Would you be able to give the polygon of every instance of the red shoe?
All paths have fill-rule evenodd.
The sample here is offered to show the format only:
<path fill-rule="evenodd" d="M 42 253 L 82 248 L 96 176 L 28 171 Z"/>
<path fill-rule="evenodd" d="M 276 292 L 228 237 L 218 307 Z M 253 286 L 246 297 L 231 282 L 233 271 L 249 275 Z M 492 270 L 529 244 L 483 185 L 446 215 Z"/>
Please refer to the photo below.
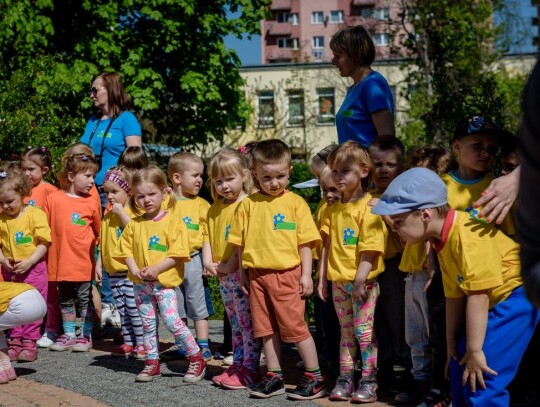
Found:
<path fill-rule="evenodd" d="M 120 357 L 129 358 L 130 355 L 133 350 L 133 347 L 125 343 L 124 343 L 112 352 L 111 351 L 111 356 L 114 357 Z"/>
<path fill-rule="evenodd" d="M 243 366 L 229 377 L 222 380 L 221 385 L 224 388 L 232 390 L 244 389 L 248 388 L 261 380 L 259 372 L 253 372 L 246 368 Z"/>
<path fill-rule="evenodd" d="M 145 360 L 146 358 L 146 353 L 145 349 L 143 345 L 136 345 L 132 350 L 130 356 L 138 360 Z"/>
<path fill-rule="evenodd" d="M 16 361 L 19 355 L 22 350 L 22 342 L 20 338 L 15 338 L 8 340 L 8 355 L 10 359 L 10 361 Z"/>
<path fill-rule="evenodd" d="M 232 364 L 234 365 L 230 366 L 224 371 L 220 374 L 212 378 L 212 382 L 217 385 L 220 386 L 222 382 L 224 379 L 229 377 L 233 374 L 239 369 L 240 369 L 240 366 Z"/>
<path fill-rule="evenodd" d="M 206 363 L 200 351 L 198 353 L 192 356 L 189 356 L 189 364 L 188 369 L 184 377 L 183 381 L 186 383 L 194 383 L 199 381 L 203 379 L 205 375 L 206 371 Z"/>
<path fill-rule="evenodd" d="M 153 381 L 153 378 L 161 376 L 160 367 L 160 359 L 151 359 L 145 361 L 145 367 L 142 372 L 137 375 L 135 379 L 136 382 L 149 382 Z"/>
<path fill-rule="evenodd" d="M 36 342 L 32 340 L 22 340 L 22 349 L 17 357 L 17 361 L 22 362 L 32 362 L 36 360 L 38 355 Z"/>

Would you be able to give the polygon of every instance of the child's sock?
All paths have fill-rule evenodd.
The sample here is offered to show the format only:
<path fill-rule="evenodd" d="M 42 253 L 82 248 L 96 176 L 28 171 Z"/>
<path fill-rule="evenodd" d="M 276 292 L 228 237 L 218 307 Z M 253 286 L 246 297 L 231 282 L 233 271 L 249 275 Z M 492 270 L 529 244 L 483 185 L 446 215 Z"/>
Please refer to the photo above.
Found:
<path fill-rule="evenodd" d="M 209 348 L 209 340 L 207 339 L 197 339 L 196 341 L 200 348 L 210 349 Z"/>
<path fill-rule="evenodd" d="M 277 376 L 281 379 L 283 379 L 283 375 L 282 370 L 281 368 L 273 369 L 271 368 L 267 370 L 270 372 L 271 372 Z"/>
<path fill-rule="evenodd" d="M 317 368 L 311 368 L 313 369 L 306 368 L 306 371 L 310 373 L 318 380 L 322 380 L 322 375 L 319 366 L 315 367 Z"/>
<path fill-rule="evenodd" d="M 74 321 L 67 321 L 62 323 L 65 335 L 69 336 L 70 337 L 76 337 L 76 333 L 75 335 L 76 329 L 76 322 Z"/>

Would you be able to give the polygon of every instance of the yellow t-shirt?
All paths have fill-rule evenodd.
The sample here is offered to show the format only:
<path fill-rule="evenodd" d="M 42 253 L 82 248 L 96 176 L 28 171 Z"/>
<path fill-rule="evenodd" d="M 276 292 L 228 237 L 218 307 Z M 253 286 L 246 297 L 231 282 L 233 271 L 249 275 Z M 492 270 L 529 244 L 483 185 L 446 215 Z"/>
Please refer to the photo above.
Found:
<path fill-rule="evenodd" d="M 140 269 L 147 266 L 156 265 L 167 258 L 176 258 L 181 261 L 174 267 L 163 272 L 158 275 L 158 280 L 164 287 L 176 287 L 182 283 L 184 272 L 183 262 L 190 261 L 190 254 L 188 248 L 187 231 L 184 223 L 177 217 L 166 212 L 160 219 L 146 220 L 141 216 L 131 220 L 122 233 L 114 254 L 113 258 L 125 263 L 125 258 L 133 258 Z M 128 272 L 128 278 L 137 284 L 143 282 Z"/>
<path fill-rule="evenodd" d="M 446 298 L 459 298 L 465 296 L 470 291 L 489 290 L 490 308 L 503 301 L 509 296 L 514 289 L 522 285 L 520 273 L 519 245 L 499 230 L 490 225 L 471 218 L 467 213 L 456 211 L 450 211 L 444 225 L 440 244 L 433 246 L 437 251 L 442 274 L 445 294 Z"/>
<path fill-rule="evenodd" d="M 30 285 L 25 283 L 5 282 L 0 281 L 0 314 L 5 313 L 9 306 L 9 302 L 14 298 L 23 292 L 28 291 L 34 289 L 34 287 Z"/>
<path fill-rule="evenodd" d="M 190 253 L 196 252 L 202 248 L 204 230 L 206 229 L 207 216 L 210 205 L 207 201 L 197 196 L 191 199 L 185 198 L 177 198 L 176 204 L 174 209 L 173 214 L 181 219 L 186 226 L 188 232 L 189 248 Z"/>
<path fill-rule="evenodd" d="M 421 241 L 414 244 L 406 243 L 399 267 L 400 271 L 412 273 L 422 271 L 426 269 L 425 265 L 427 259 L 426 246 L 425 242 Z"/>
<path fill-rule="evenodd" d="M 306 244 L 310 244 L 312 248 L 321 242 L 321 238 L 307 204 L 303 198 L 291 192 L 286 192 L 276 197 L 256 193 L 249 196 L 240 203 L 229 236 L 229 243 L 243 247 L 242 262 L 243 268 L 260 268 L 276 270 L 287 270 L 298 266 L 301 262 L 298 246 Z"/>
<path fill-rule="evenodd" d="M 220 198 L 212 204 L 208 212 L 206 233 L 204 233 L 204 241 L 209 243 L 211 247 L 214 262 L 227 262 L 236 247 L 229 243 L 229 236 L 235 214 L 240 202 L 228 204 L 224 202 L 224 199 Z"/>
<path fill-rule="evenodd" d="M 48 222 L 46 213 L 42 209 L 32 206 L 26 206 L 24 211 L 18 218 L 14 219 L 5 213 L 0 213 L 0 242 L 4 256 L 18 260 L 27 259 L 32 255 L 39 244 L 43 244 L 48 247 L 51 242 L 51 231 Z"/>
<path fill-rule="evenodd" d="M 486 190 L 494 178 L 492 174 L 486 174 L 482 178 L 475 180 L 462 180 L 456 176 L 455 171 L 440 176 L 447 186 L 448 192 L 448 203 L 451 208 L 469 213 L 472 218 L 478 219 L 477 215 L 482 208 L 474 208 L 473 203 L 480 199 L 484 190 Z M 505 218 L 502 224 L 496 226 L 500 229 L 507 235 L 512 236 L 516 234 L 516 229 L 514 220 L 511 211 Z M 478 220 L 484 221 L 482 218 Z"/>
<path fill-rule="evenodd" d="M 331 281 L 354 281 L 362 252 L 367 251 L 374 251 L 380 253 L 366 281 L 373 281 L 384 269 L 384 258 L 386 228 L 384 222 L 380 216 L 372 214 L 367 202 L 373 197 L 368 192 L 363 198 L 357 201 L 348 203 L 337 202 L 329 208 L 329 215 L 323 225 L 321 231 L 330 237 L 330 246 L 328 259 L 327 278 Z"/>
<path fill-rule="evenodd" d="M 119 216 L 115 215 L 112 211 L 109 211 L 102 220 L 100 231 L 100 240 L 99 249 L 101 253 L 103 266 L 109 274 L 122 273 L 127 272 L 127 267 L 124 262 L 119 261 L 112 256 L 115 254 L 116 247 L 124 229 L 124 227 Z M 124 209 L 128 215 L 132 218 L 135 216 L 127 205 Z"/>

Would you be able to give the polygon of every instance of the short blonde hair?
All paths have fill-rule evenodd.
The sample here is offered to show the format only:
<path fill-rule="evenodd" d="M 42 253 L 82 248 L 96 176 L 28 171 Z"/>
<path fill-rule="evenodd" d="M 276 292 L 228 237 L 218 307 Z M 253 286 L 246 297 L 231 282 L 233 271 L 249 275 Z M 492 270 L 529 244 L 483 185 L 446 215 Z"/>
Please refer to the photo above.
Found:
<path fill-rule="evenodd" d="M 9 164 L 7 165 L 0 165 L 0 190 L 3 191 L 12 190 L 23 198 L 30 196 L 32 188 L 32 186 L 28 179 L 17 164 Z"/>
<path fill-rule="evenodd" d="M 249 166 L 245 155 L 238 151 L 229 148 L 225 148 L 213 155 L 208 162 L 207 167 L 207 173 L 209 177 L 209 183 L 211 195 L 214 200 L 216 200 L 220 197 L 215 188 L 213 179 L 217 177 L 223 177 L 241 175 L 247 177 L 243 184 L 243 190 L 248 195 L 254 192 L 254 187 L 253 180 Z"/>
<path fill-rule="evenodd" d="M 368 168 L 368 176 L 362 179 L 361 184 L 363 190 L 367 191 L 371 183 L 374 170 L 374 165 L 366 149 L 359 144 L 353 141 L 348 141 L 338 146 L 328 157 L 328 165 L 331 170 L 341 165 L 346 164 L 356 165 L 366 167 Z"/>
<path fill-rule="evenodd" d="M 167 174 L 171 181 L 174 173 L 182 174 L 185 170 L 187 162 L 192 162 L 200 164 L 204 166 L 204 164 L 201 158 L 194 154 L 189 152 L 177 152 L 170 158 L 168 163 L 167 170 Z"/>

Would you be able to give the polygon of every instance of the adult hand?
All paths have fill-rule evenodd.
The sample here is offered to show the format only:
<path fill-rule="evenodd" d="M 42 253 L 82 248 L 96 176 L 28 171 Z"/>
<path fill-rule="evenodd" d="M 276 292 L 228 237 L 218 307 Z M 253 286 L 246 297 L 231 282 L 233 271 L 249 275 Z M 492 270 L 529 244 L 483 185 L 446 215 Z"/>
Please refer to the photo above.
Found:
<path fill-rule="evenodd" d="M 519 188 L 519 178 L 520 166 L 510 174 L 494 179 L 486 190 L 482 193 L 482 197 L 474 203 L 474 208 L 482 207 L 478 217 L 486 218 L 488 222 L 496 221 L 497 224 L 501 224 L 511 208 L 517 196 Z"/>

